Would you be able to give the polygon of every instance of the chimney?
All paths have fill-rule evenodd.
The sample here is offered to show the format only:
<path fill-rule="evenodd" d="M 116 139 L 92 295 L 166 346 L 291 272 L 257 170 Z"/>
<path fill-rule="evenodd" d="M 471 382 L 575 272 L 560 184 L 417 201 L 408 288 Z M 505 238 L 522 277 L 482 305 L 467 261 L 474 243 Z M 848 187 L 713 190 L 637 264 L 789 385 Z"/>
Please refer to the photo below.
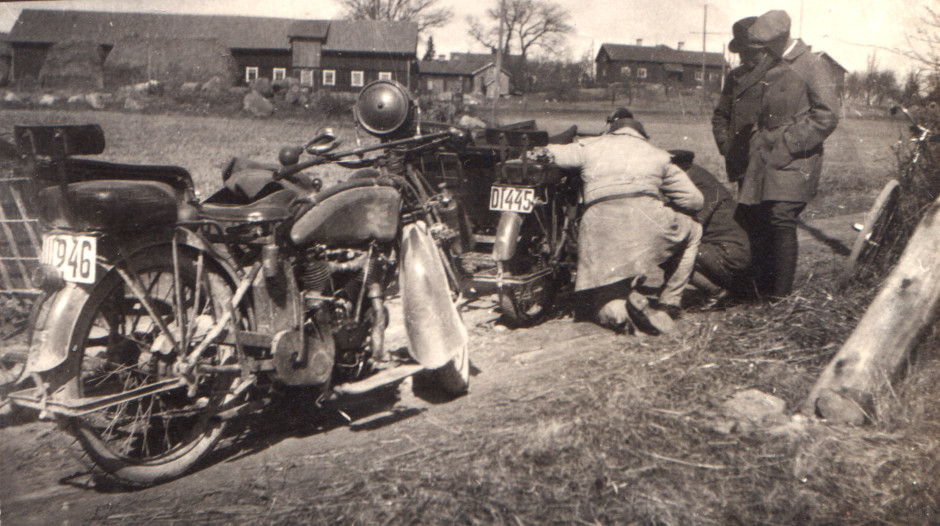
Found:
<path fill-rule="evenodd" d="M 641 38 L 637 38 L 636 41 L 636 45 L 638 46 L 642 46 L 643 39 Z"/>
<path fill-rule="evenodd" d="M 679 41 L 677 45 L 677 49 L 681 51 L 683 49 L 685 42 L 683 41 Z"/>
<path fill-rule="evenodd" d="M 446 60 L 446 55 L 444 54 L 439 54 L 438 56 L 438 60 Z"/>

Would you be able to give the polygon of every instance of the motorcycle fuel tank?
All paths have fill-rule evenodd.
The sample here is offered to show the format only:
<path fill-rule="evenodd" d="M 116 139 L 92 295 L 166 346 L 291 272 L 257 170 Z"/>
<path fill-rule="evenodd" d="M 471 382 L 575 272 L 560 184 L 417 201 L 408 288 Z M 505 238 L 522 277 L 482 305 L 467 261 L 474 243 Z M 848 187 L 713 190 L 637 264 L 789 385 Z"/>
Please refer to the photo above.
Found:
<path fill-rule="evenodd" d="M 397 189 L 391 186 L 369 185 L 344 188 L 317 196 L 312 207 L 301 215 L 295 222 L 290 231 L 291 241 L 298 246 L 305 246 L 314 243 L 333 244 L 357 244 L 372 240 L 385 244 L 395 239 L 399 226 L 401 203 L 401 197 Z"/>

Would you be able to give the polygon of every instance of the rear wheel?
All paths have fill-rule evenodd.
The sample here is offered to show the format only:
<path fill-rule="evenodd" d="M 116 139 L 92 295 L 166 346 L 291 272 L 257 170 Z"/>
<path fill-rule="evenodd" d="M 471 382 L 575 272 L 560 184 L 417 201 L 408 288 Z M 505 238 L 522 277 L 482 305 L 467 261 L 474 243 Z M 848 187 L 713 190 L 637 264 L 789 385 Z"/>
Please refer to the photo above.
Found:
<path fill-rule="evenodd" d="M 870 279 L 877 276 L 889 266 L 897 255 L 896 251 L 902 235 L 894 230 L 899 204 L 900 187 L 897 180 L 890 180 L 882 189 L 866 216 L 865 221 L 855 241 L 840 278 L 840 285 L 844 287 L 854 280 Z"/>
<path fill-rule="evenodd" d="M 173 367 L 207 338 L 211 329 L 224 313 L 233 293 L 233 285 L 205 261 L 200 262 L 187 253 L 179 253 L 175 265 L 172 251 L 164 249 L 138 254 L 122 265 L 126 277 L 112 271 L 98 283 L 82 309 L 70 348 L 77 358 L 77 373 L 68 388 L 70 394 L 86 400 L 91 397 L 111 396 L 164 381 L 179 379 Z M 212 449 L 223 433 L 225 422 L 217 416 L 237 376 L 233 373 L 197 373 L 193 381 L 178 388 L 132 398 L 70 419 L 69 427 L 96 466 L 119 481 L 136 485 L 149 485 L 178 477 L 189 470 Z M 233 346 L 215 342 L 207 347 L 198 363 L 203 366 L 231 365 L 237 362 Z"/>

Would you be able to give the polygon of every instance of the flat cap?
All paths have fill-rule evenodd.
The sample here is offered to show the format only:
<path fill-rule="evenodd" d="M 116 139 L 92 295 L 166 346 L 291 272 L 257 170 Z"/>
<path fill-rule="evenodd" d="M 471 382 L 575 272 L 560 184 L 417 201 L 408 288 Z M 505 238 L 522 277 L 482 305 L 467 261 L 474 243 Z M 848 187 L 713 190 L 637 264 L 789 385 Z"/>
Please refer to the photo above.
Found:
<path fill-rule="evenodd" d="M 734 23 L 732 27 L 733 34 L 733 38 L 729 44 L 728 51 L 735 53 L 739 53 L 748 47 L 748 29 L 754 24 L 758 17 L 751 16 L 742 19 Z"/>
<path fill-rule="evenodd" d="M 764 45 L 772 41 L 785 37 L 789 37 L 790 32 L 791 20 L 788 14 L 782 10 L 772 10 L 760 16 L 750 27 L 747 32 L 748 41 L 750 45 Z"/>
<path fill-rule="evenodd" d="M 645 140 L 650 138 L 641 122 L 637 120 L 629 118 L 621 118 L 611 123 L 610 128 L 611 132 L 627 127 L 628 127 L 639 133 Z"/>
<path fill-rule="evenodd" d="M 607 118 L 607 122 L 610 123 L 616 120 L 621 119 L 633 119 L 634 115 L 630 109 L 623 107 L 619 107 L 609 116 Z"/>

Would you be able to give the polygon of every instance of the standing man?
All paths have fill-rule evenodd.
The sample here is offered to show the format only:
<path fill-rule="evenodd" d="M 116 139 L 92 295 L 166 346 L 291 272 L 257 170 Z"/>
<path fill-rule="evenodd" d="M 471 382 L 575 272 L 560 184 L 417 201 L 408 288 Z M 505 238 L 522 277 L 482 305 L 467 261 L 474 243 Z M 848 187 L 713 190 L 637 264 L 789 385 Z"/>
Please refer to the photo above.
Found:
<path fill-rule="evenodd" d="M 627 300 L 636 321 L 661 333 L 671 332 L 679 312 L 681 297 L 693 271 L 702 229 L 691 215 L 703 207 L 703 196 L 683 171 L 671 162 L 669 153 L 649 143 L 645 129 L 626 108 L 620 108 L 609 117 L 606 132 L 600 136 L 582 139 L 572 144 L 550 145 L 545 148 L 557 165 L 567 168 L 580 168 L 584 184 L 584 210 L 579 229 L 576 291 L 590 291 L 600 325 L 619 331 L 628 330 L 630 323 Z M 661 265 L 665 272 L 657 303 L 651 304 L 635 288 L 646 276 L 660 272 Z"/>
<path fill-rule="evenodd" d="M 712 116 L 713 134 L 720 154 L 725 157 L 726 170 L 729 182 L 740 182 L 746 170 L 749 156 L 749 142 L 756 126 L 762 91 L 760 81 L 766 72 L 775 62 L 763 48 L 753 48 L 748 45 L 747 36 L 748 29 L 753 25 L 758 17 L 747 17 L 733 24 L 733 38 L 728 47 L 729 51 L 740 55 L 741 65 L 730 71 L 726 77 L 721 96 Z"/>
<path fill-rule="evenodd" d="M 797 233 L 798 216 L 816 193 L 823 160 L 823 141 L 836 129 L 838 101 L 831 76 L 820 58 L 802 40 L 790 38 L 790 18 L 784 11 L 774 10 L 761 15 L 748 30 L 748 42 L 751 47 L 766 50 L 776 61 L 763 77 L 763 93 L 759 107 L 757 129 L 750 142 L 749 162 L 739 192 L 740 214 L 751 237 L 751 249 L 756 259 L 758 292 L 776 299 L 783 298 L 792 292 L 798 256 Z"/>

